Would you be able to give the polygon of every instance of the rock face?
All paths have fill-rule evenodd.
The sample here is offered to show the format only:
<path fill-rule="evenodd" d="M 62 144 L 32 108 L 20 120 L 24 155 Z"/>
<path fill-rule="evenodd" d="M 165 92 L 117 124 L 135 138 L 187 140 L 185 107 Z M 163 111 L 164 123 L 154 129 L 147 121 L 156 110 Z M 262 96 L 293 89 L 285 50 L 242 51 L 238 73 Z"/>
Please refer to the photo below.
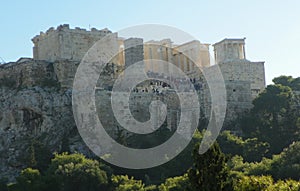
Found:
<path fill-rule="evenodd" d="M 29 165 L 30 149 L 33 140 L 37 140 L 50 149 L 51 152 L 60 152 L 63 145 L 63 141 L 67 136 L 68 146 L 71 152 L 77 151 L 91 157 L 92 154 L 82 140 L 77 130 L 73 116 L 72 105 L 72 82 L 79 62 L 69 61 L 68 60 L 52 62 L 33 60 L 35 59 L 20 59 L 18 62 L 5 64 L 0 66 L 0 134 L 1 138 L 0 143 L 0 177 L 8 177 L 13 181 L 20 171 Z M 178 107 L 179 101 L 174 92 L 168 88 L 163 91 L 163 84 L 153 81 L 138 85 L 135 91 L 130 97 L 129 107 L 133 115 L 137 120 L 144 121 L 149 120 L 149 106 L 152 100 L 158 100 L 166 102 L 170 110 L 167 114 L 167 128 L 172 129 L 176 129 L 177 121 L 180 109 Z M 97 87 L 103 88 L 96 90 L 96 102 L 97 110 L 100 119 L 106 128 L 106 130 L 113 138 L 118 139 L 120 135 L 121 127 L 114 119 L 114 115 L 110 104 L 112 82 L 111 75 L 113 72 L 111 64 L 107 64 L 102 76 L 99 78 Z M 130 132 L 122 131 L 122 136 L 127 137 L 131 135 Z M 121 73 L 124 68 L 117 66 L 118 73 Z M 122 116 L 126 120 L 127 116 Z"/>
<path fill-rule="evenodd" d="M 33 138 L 38 139 L 42 137 L 41 141 L 46 145 L 50 146 L 50 148 L 59 148 L 60 143 L 62 136 L 67 131 L 69 131 L 75 126 L 72 117 L 72 112 L 70 108 L 71 100 L 69 92 L 63 92 L 51 91 L 51 89 L 44 89 L 40 87 L 32 87 L 30 88 L 25 88 L 21 90 L 11 89 L 2 90 L 0 98 L 6 100 L 1 102 L 1 120 L 0 127 L 1 125 L 0 133 L 2 138 L 0 146 L 1 160 L 2 168 L 0 174 L 4 173 L 9 176 L 12 172 L 14 168 L 20 168 L 24 167 L 24 162 L 28 149 Z"/>
<path fill-rule="evenodd" d="M 8 177 L 13 179 L 22 168 L 26 167 L 29 149 L 31 143 L 33 139 L 38 140 L 46 146 L 53 152 L 59 152 L 61 147 L 63 136 L 67 135 L 70 140 L 70 146 L 72 150 L 79 150 L 84 147 L 82 144 L 74 147 L 80 139 L 76 132 L 76 128 L 72 113 L 71 88 L 62 88 L 58 78 L 57 68 L 58 64 L 40 61 L 29 60 L 23 63 L 11 63 L 1 66 L 0 73 L 1 78 L 0 89 L 0 134 L 1 138 L 0 143 L 0 177 Z"/>

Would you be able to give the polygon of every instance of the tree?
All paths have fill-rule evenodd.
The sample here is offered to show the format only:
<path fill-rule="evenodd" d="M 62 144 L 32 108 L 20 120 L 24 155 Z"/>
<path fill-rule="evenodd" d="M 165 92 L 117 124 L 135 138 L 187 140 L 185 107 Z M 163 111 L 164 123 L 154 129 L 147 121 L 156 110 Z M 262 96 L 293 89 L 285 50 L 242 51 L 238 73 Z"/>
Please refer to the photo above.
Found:
<path fill-rule="evenodd" d="M 183 174 L 185 175 L 181 176 L 165 179 L 167 180 L 157 188 L 159 188 L 159 191 L 175 191 L 190 190 L 192 189 L 189 181 L 188 174 Z"/>
<path fill-rule="evenodd" d="M 267 153 L 270 146 L 268 143 L 259 141 L 258 138 L 249 138 L 245 140 L 243 144 L 243 156 L 245 160 L 249 162 L 260 161 L 265 155 Z"/>
<path fill-rule="evenodd" d="M 41 180 L 41 176 L 39 170 L 30 168 L 28 168 L 23 170 L 22 170 L 20 175 L 21 176 L 17 177 L 17 186 L 18 190 L 23 191 L 37 191 L 42 190 L 43 184 Z"/>
<path fill-rule="evenodd" d="M 273 172 L 274 177 L 278 179 L 285 179 L 290 178 L 295 180 L 299 180 L 300 178 L 300 151 L 299 153 L 300 147 L 300 142 L 293 142 L 288 148 L 284 149 L 282 153 L 278 156 L 278 160 L 274 161 L 272 165 L 273 168 L 275 172 Z"/>
<path fill-rule="evenodd" d="M 240 179 L 235 181 L 234 186 L 234 190 L 237 191 L 267 191 L 269 187 L 273 184 L 273 178 L 270 176 L 242 176 Z"/>
<path fill-rule="evenodd" d="M 276 84 L 281 84 L 281 85 L 290 87 L 291 89 L 296 91 L 300 91 L 300 77 L 296 78 L 294 78 L 291 76 L 280 76 L 278 77 L 273 79 L 272 81 Z"/>
<path fill-rule="evenodd" d="M 72 154 L 68 155 L 66 152 L 61 154 L 56 154 L 54 159 L 52 160 L 46 175 L 46 183 L 48 186 L 48 190 L 67 191 L 71 191 L 75 190 L 80 191 L 94 191 L 103 189 L 104 190 L 108 190 L 108 181 L 106 172 L 100 169 L 100 165 L 98 161 L 94 160 L 86 159 L 84 155 L 80 154 Z"/>
<path fill-rule="evenodd" d="M 201 142 L 202 136 L 201 132 L 196 131 L 191 142 L 187 146 L 183 151 L 178 154 L 175 158 L 164 164 L 159 166 L 147 169 L 126 169 L 122 168 L 114 167 L 114 174 L 127 174 L 128 176 L 132 176 L 136 179 L 142 180 L 147 186 L 153 184 L 160 185 L 158 184 L 164 183 L 167 178 L 173 177 L 180 176 L 186 172 L 193 164 L 193 160 L 191 156 L 194 147 L 197 142 Z M 141 142 L 146 142 L 147 147 L 153 146 L 153 143 L 159 142 L 169 136 L 170 130 L 166 128 L 160 131 L 161 133 L 154 136 L 149 135 L 149 137 L 144 135 L 144 139 L 139 138 L 139 139 L 134 140 L 136 144 L 132 144 L 132 139 L 127 141 L 130 146 L 141 144 L 144 144 Z M 147 138 L 149 140 L 144 140 Z"/>
<path fill-rule="evenodd" d="M 300 152 L 299 154 L 300 146 L 300 142 L 293 142 L 289 147 L 284 149 L 281 153 L 277 155 L 273 155 L 271 159 L 267 158 L 263 158 L 260 162 L 249 163 L 247 162 L 243 162 L 243 158 L 240 156 L 235 156 L 230 159 L 229 164 L 231 171 L 235 173 L 240 171 L 246 175 L 253 175 L 257 176 L 266 175 L 271 175 L 275 180 L 284 179 L 290 179 L 299 180 L 300 176 Z"/>
<path fill-rule="evenodd" d="M 245 140 L 241 137 L 234 135 L 229 131 L 223 131 L 220 135 L 217 140 L 220 145 L 221 149 L 225 154 L 229 154 L 233 156 L 235 155 L 239 155 L 243 157 L 247 162 L 259 161 L 263 158 L 268 151 L 269 147 L 269 143 L 259 141 L 258 138 L 248 138 Z"/>
<path fill-rule="evenodd" d="M 145 191 L 145 189 L 144 185 L 141 180 L 134 180 L 134 178 L 132 177 L 130 178 L 126 175 L 122 175 L 114 176 L 113 174 L 112 179 L 113 186 L 115 191 Z"/>
<path fill-rule="evenodd" d="M 299 181 L 291 180 L 280 180 L 274 184 L 269 186 L 267 190 L 270 191 L 276 191 L 274 190 L 283 191 L 299 191 L 300 189 L 300 183 Z"/>
<path fill-rule="evenodd" d="M 222 153 L 218 144 L 214 143 L 207 152 L 201 155 L 199 153 L 199 143 L 195 147 L 192 155 L 194 161 L 193 168 L 190 169 L 188 173 L 193 190 L 211 191 L 230 190 L 231 185 L 228 179 L 229 172 L 226 165 L 226 159 L 224 154 Z"/>
<path fill-rule="evenodd" d="M 234 135 L 229 131 L 227 130 L 222 132 L 221 132 L 217 140 L 221 148 L 222 152 L 226 153 L 224 154 L 239 155 L 243 155 L 243 146 L 244 142 L 242 138 Z"/>
<path fill-rule="evenodd" d="M 293 80 L 293 77 L 291 76 L 286 76 L 282 75 L 278 77 L 277 77 L 272 80 L 274 83 L 275 84 L 280 84 L 284 86 L 289 86 L 289 88 Z"/>
<path fill-rule="evenodd" d="M 286 147 L 298 138 L 300 128 L 296 125 L 300 112 L 295 106 L 297 100 L 294 93 L 290 87 L 279 84 L 269 85 L 253 102 L 254 106 L 249 115 L 245 117 L 240 121 L 243 132 L 247 135 L 253 137 L 257 137 L 259 140 L 270 143 L 270 154 L 276 154 L 281 153 L 282 149 Z"/>
<path fill-rule="evenodd" d="M 299 191 L 300 187 L 300 182 L 298 182 L 294 180 L 280 180 L 274 183 L 273 177 L 269 176 L 242 176 L 241 178 L 235 181 L 234 186 L 234 191 Z"/>

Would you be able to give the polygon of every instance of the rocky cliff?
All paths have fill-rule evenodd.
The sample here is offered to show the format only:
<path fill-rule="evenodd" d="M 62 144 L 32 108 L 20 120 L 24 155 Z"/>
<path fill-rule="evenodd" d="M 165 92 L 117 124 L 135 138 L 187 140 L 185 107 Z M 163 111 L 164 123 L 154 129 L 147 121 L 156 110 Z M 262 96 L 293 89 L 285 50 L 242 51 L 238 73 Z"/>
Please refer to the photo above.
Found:
<path fill-rule="evenodd" d="M 29 59 L 22 59 L 15 63 L 10 63 L 0 66 L 0 159 L 0 177 L 6 177 L 13 179 L 21 169 L 28 165 L 28 158 L 30 154 L 30 146 L 33 140 L 37 140 L 51 150 L 51 152 L 59 152 L 61 149 L 63 137 L 67 137 L 70 149 L 84 152 L 84 145 L 78 135 L 72 112 L 72 102 L 71 95 L 72 91 L 70 87 L 71 81 L 68 81 L 69 77 L 73 77 L 76 68 L 71 73 L 69 69 L 77 65 L 71 62 L 67 64 L 71 65 L 60 71 L 61 62 L 51 63 Z"/>

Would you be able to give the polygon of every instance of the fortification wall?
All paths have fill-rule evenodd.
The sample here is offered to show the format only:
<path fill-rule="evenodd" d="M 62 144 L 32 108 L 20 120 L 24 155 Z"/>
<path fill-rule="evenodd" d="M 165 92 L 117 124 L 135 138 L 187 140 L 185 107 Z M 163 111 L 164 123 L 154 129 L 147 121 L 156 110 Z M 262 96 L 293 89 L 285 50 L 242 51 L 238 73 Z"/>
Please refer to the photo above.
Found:
<path fill-rule="evenodd" d="M 252 99 L 256 98 L 260 92 L 261 93 L 264 90 L 265 86 L 265 77 L 264 62 L 252 62 L 244 60 L 240 60 L 238 61 L 233 61 L 224 63 L 219 65 L 220 69 L 221 69 L 224 80 L 231 81 L 246 81 L 250 83 L 250 87 L 249 89 L 251 92 Z"/>
<path fill-rule="evenodd" d="M 129 104 L 119 111 L 125 115 L 120 116 L 124 121 L 128 121 L 133 116 L 137 121 L 144 122 L 149 120 L 153 120 L 154 125 L 158 117 L 161 120 L 165 120 L 165 128 L 167 128 L 171 131 L 175 131 L 178 125 L 181 116 L 180 115 L 181 110 L 180 107 L 180 102 L 178 97 L 174 91 L 165 91 L 162 93 L 158 93 L 150 91 L 146 92 L 135 92 L 131 93 L 129 100 Z M 121 131 L 123 136 L 128 137 L 133 133 L 125 129 L 118 123 L 112 110 L 111 105 L 111 91 L 97 89 L 96 92 L 96 106 L 98 115 L 101 122 L 106 130 L 112 137 L 117 138 L 120 136 Z M 150 111 L 149 109 L 152 101 L 156 101 L 159 100 L 165 103 L 167 107 L 167 111 L 166 118 L 162 119 L 161 110 L 157 110 L 150 118 Z M 183 99 L 187 99 L 191 96 L 192 92 L 187 92 L 183 95 Z M 127 110 L 130 109 L 132 116 L 126 114 L 125 110 Z M 191 123 L 191 119 L 188 119 L 185 124 Z M 127 125 L 130 126 L 130 124 Z"/>
<path fill-rule="evenodd" d="M 205 68 L 205 73 L 212 79 L 217 79 L 217 77 L 213 77 L 217 74 L 216 70 L 220 69 L 225 83 L 227 104 L 226 121 L 227 122 L 234 119 L 239 115 L 249 110 L 253 107 L 252 103 L 253 99 L 257 97 L 259 93 L 263 91 L 265 87 L 265 83 L 264 62 L 252 62 L 245 60 L 235 60 L 208 67 L 210 68 Z M 203 92 L 203 106 L 206 117 L 207 115 L 208 117 L 211 111 L 210 107 L 211 103 L 209 88 L 204 83 Z M 215 83 L 220 83 L 218 82 L 212 82 Z"/>
<path fill-rule="evenodd" d="M 98 30 L 93 28 L 89 31 L 77 27 L 74 29 L 70 29 L 68 25 L 60 25 L 55 30 L 52 26 L 46 33 L 41 32 L 40 35 L 35 36 L 32 40 L 34 44 L 33 51 L 33 58 L 39 60 L 44 60 L 52 62 L 59 60 L 66 60 L 64 59 L 75 61 L 80 61 L 88 50 L 94 45 L 94 43 L 101 39 L 106 35 L 112 33 L 112 32 L 107 29 Z"/>

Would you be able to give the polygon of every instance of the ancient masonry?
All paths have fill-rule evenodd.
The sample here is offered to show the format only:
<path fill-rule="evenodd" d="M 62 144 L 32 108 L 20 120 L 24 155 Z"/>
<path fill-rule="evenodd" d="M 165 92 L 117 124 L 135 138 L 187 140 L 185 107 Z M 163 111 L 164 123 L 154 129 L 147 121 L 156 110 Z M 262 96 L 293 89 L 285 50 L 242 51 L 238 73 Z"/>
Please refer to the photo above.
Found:
<path fill-rule="evenodd" d="M 179 45 L 174 44 L 170 39 L 162 39 L 143 42 L 143 39 L 133 37 L 128 39 L 118 37 L 118 33 L 113 33 L 107 29 L 98 30 L 94 28 L 87 30 L 79 28 L 71 29 L 65 24 L 41 33 L 33 38 L 33 58 L 21 58 L 17 61 L 0 65 L 0 135 L 5 138 L 0 142 L 0 161 L 3 165 L 0 169 L 0 176 L 6 176 L 12 177 L 25 166 L 22 161 L 24 160 L 23 151 L 28 150 L 28 146 L 33 137 L 37 138 L 54 150 L 61 147 L 63 135 L 68 135 L 71 150 L 85 153 L 89 152 L 84 147 L 76 133 L 76 126 L 73 118 L 71 97 L 73 81 L 78 65 L 86 53 L 97 41 L 110 34 L 118 46 L 119 52 L 107 65 L 100 78 L 96 89 L 97 109 L 100 117 L 108 128 L 107 130 L 112 136 L 116 137 L 120 128 L 113 118 L 113 113 L 109 104 L 112 87 L 115 79 L 122 76 L 124 69 L 139 61 L 145 61 L 145 71 L 149 76 L 157 79 L 143 82 L 137 85 L 132 91 L 130 98 L 130 109 L 135 118 L 141 121 L 149 120 L 149 105 L 152 100 L 160 100 L 168 104 L 167 127 L 171 129 L 176 129 L 177 122 L 180 117 L 178 100 L 172 87 L 158 79 L 165 79 L 166 73 L 171 74 L 170 79 L 175 83 L 187 84 L 181 87 L 183 91 L 188 91 L 190 81 L 197 91 L 203 114 L 210 118 L 210 97 L 209 88 L 201 71 L 205 70 L 212 77 L 216 75 L 215 71 L 220 68 L 225 82 L 227 94 L 227 111 L 226 122 L 231 120 L 252 108 L 252 101 L 265 87 L 264 62 L 252 62 L 246 59 L 245 50 L 245 39 L 225 39 L 213 45 L 214 49 L 214 66 L 209 55 L 209 44 L 203 44 L 196 40 Z M 170 68 L 166 65 L 153 60 L 160 60 L 174 64 L 190 78 L 178 78 L 178 71 Z"/>
<path fill-rule="evenodd" d="M 157 74 L 163 74 L 168 72 L 172 72 L 176 78 L 176 71 L 171 71 L 164 65 L 153 63 L 153 59 L 161 60 L 172 63 L 178 67 L 187 74 L 195 81 L 194 85 L 198 88 L 204 111 L 207 117 L 210 113 L 209 89 L 205 85 L 201 76 L 201 72 L 196 72 L 196 68 L 201 68 L 211 75 L 215 75 L 216 66 L 221 69 L 226 86 L 228 106 L 227 119 L 233 119 L 239 114 L 252 108 L 252 100 L 264 89 L 265 85 L 264 62 L 252 62 L 246 59 L 245 48 L 245 39 L 225 39 L 213 45 L 214 49 L 214 53 L 215 65 L 211 65 L 209 54 L 209 44 L 202 44 L 197 40 L 178 45 L 174 45 L 170 39 L 165 39 L 158 41 L 151 40 L 143 44 L 143 39 L 137 38 L 122 39 L 115 34 L 115 39 L 119 46 L 120 53 L 111 63 L 114 70 L 112 72 L 115 77 L 125 68 L 139 61 L 145 60 L 145 69 L 149 72 Z M 99 30 L 92 28 L 90 32 L 80 28 L 70 29 L 68 25 L 60 25 L 57 29 L 51 28 L 45 33 L 42 32 L 37 36 L 32 39 L 34 44 L 33 51 L 33 60 L 41 60 L 53 63 L 55 74 L 63 87 L 71 88 L 72 84 L 72 80 L 78 64 L 91 46 L 96 42 L 108 34 L 113 34 L 107 29 Z"/>

